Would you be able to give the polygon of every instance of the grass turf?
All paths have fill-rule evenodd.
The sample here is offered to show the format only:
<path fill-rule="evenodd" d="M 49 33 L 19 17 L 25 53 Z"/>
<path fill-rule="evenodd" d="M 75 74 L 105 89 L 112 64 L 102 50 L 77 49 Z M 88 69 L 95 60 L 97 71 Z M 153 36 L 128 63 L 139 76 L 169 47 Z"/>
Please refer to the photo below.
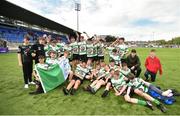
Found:
<path fill-rule="evenodd" d="M 95 95 L 90 94 L 82 90 L 83 86 L 88 84 L 90 82 L 86 81 L 80 87 L 75 96 L 64 96 L 62 90 L 62 86 L 67 85 L 67 83 L 58 87 L 54 90 L 53 90 L 46 94 L 37 95 L 33 96 L 28 94 L 29 92 L 34 90 L 36 87 L 32 86 L 28 89 L 23 89 L 23 83 L 22 72 L 20 67 L 18 67 L 17 58 L 17 54 L 13 53 L 8 53 L 6 54 L 0 54 L 0 114 L 12 114 L 16 115 L 21 114 L 48 114 L 71 115 L 123 115 L 127 114 L 136 115 L 140 114 L 149 115 L 164 114 L 156 108 L 152 111 L 145 107 L 139 105 L 135 105 L 128 103 L 124 101 L 122 96 L 118 97 L 115 96 L 113 91 L 111 91 L 109 96 L 105 98 L 100 98 L 103 91 L 104 87 L 99 90 Z M 165 48 L 161 49 L 157 49 L 157 55 L 161 60 L 163 68 L 163 75 L 161 78 L 158 74 L 155 84 L 161 86 L 161 88 L 174 88 L 180 91 L 180 76 L 180 49 L 168 49 Z M 180 114 L 180 98 L 177 97 L 177 102 L 172 105 L 166 106 L 168 110 L 166 114 Z M 150 49 L 146 48 L 138 48 L 137 51 L 141 61 L 143 70 L 140 77 L 143 77 L 144 69 L 144 61 L 149 52 Z"/>

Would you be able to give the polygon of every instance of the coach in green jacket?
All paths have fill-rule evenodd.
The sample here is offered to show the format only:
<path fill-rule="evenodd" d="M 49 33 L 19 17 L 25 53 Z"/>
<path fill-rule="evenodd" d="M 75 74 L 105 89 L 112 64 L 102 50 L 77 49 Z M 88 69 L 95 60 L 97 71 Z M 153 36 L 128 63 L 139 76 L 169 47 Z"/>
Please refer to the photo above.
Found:
<path fill-rule="evenodd" d="M 131 71 L 136 77 L 140 77 L 139 76 L 141 72 L 141 69 L 140 64 L 141 66 L 140 60 L 136 53 L 136 50 L 134 49 L 132 49 L 130 54 L 127 56 L 127 61 L 126 59 L 128 67 Z"/>

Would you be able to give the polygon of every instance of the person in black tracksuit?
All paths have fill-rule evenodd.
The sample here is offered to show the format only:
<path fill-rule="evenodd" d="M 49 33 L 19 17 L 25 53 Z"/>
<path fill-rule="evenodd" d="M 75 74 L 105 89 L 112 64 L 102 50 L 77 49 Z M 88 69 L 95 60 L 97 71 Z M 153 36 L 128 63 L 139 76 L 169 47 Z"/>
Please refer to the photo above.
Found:
<path fill-rule="evenodd" d="M 141 72 L 141 69 L 140 64 L 141 66 L 140 60 L 136 53 L 136 50 L 134 49 L 132 49 L 130 54 L 128 55 L 126 59 L 128 67 L 131 71 L 136 77 L 140 77 L 139 76 Z"/>
<path fill-rule="evenodd" d="M 44 48 L 45 44 L 45 38 L 41 37 L 38 38 L 38 43 L 37 43 L 33 45 L 31 50 L 32 52 L 32 56 L 35 61 L 35 64 L 39 63 L 38 57 L 41 56 L 45 56 L 45 52 Z"/>
<path fill-rule="evenodd" d="M 28 88 L 28 84 L 34 84 L 34 82 L 32 82 L 32 72 L 33 62 L 31 54 L 31 47 L 32 47 L 29 43 L 30 38 L 27 36 L 25 36 L 24 39 L 24 43 L 18 47 L 18 53 L 17 51 L 18 55 L 18 58 L 19 66 L 22 66 L 23 71 L 24 81 L 25 85 L 24 88 Z"/>

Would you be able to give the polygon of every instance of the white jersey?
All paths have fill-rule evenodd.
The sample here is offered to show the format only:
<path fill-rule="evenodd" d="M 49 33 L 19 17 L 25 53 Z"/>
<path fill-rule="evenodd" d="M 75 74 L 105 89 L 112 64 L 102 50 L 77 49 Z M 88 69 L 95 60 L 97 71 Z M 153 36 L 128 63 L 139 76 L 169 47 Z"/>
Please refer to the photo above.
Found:
<path fill-rule="evenodd" d="M 71 67 L 69 61 L 69 59 L 63 56 L 58 59 L 58 63 L 60 66 L 63 65 L 65 71 L 66 70 L 68 72 L 72 71 L 71 70 Z"/>

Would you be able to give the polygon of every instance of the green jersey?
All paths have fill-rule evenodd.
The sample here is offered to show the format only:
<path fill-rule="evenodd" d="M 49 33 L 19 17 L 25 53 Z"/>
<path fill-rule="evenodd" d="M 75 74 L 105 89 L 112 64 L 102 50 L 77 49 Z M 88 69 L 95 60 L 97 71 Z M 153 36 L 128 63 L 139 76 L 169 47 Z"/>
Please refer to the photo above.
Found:
<path fill-rule="evenodd" d="M 132 87 L 134 89 L 139 89 L 143 91 L 144 92 L 148 92 L 148 87 L 145 86 L 142 79 L 140 78 L 134 78 L 134 79 L 129 81 L 128 86 Z"/>
<path fill-rule="evenodd" d="M 118 68 L 118 66 L 117 65 L 111 66 L 110 64 L 108 65 L 110 69 L 112 69 L 117 70 Z"/>
<path fill-rule="evenodd" d="M 126 44 L 121 44 L 117 46 L 117 50 L 119 51 L 119 55 L 122 56 L 120 57 L 124 59 L 125 58 L 125 54 L 128 52 L 128 48 Z"/>
<path fill-rule="evenodd" d="M 59 52 L 59 48 L 56 44 L 56 46 L 49 45 L 49 44 L 44 47 L 44 48 L 46 56 L 49 57 L 49 54 L 48 54 L 50 50 L 52 50 L 58 53 Z"/>
<path fill-rule="evenodd" d="M 88 65 L 86 66 L 90 73 L 92 71 L 93 67 L 90 65 Z"/>
<path fill-rule="evenodd" d="M 83 41 L 78 43 L 79 49 L 79 55 L 85 55 L 86 53 L 86 43 L 87 42 Z"/>
<path fill-rule="evenodd" d="M 113 87 L 117 90 L 119 90 L 122 86 L 126 85 L 126 81 L 124 80 L 124 76 L 121 77 L 117 79 L 112 78 L 111 81 Z"/>
<path fill-rule="evenodd" d="M 78 64 L 75 70 L 75 74 L 80 75 L 78 77 L 83 80 L 88 72 L 89 70 L 86 68 L 81 67 L 81 66 L 82 65 Z"/>
<path fill-rule="evenodd" d="M 113 59 L 114 60 L 116 65 L 121 64 L 121 59 L 119 55 L 115 55 L 111 54 L 110 56 L 110 60 Z"/>
<path fill-rule="evenodd" d="M 108 52 L 109 56 L 112 55 L 112 50 L 116 48 L 114 47 L 107 47 Z"/>
<path fill-rule="evenodd" d="M 70 45 L 72 48 L 72 53 L 75 54 L 79 54 L 79 50 L 78 43 L 76 42 L 72 43 Z"/>
<path fill-rule="evenodd" d="M 126 76 L 132 71 L 128 68 L 129 69 L 125 70 L 121 69 L 121 71 L 120 72 Z"/>
<path fill-rule="evenodd" d="M 87 44 L 87 57 L 93 57 L 94 56 L 93 53 L 94 55 L 93 48 L 93 44 Z"/>
<path fill-rule="evenodd" d="M 99 77 L 105 74 L 106 72 L 104 68 L 102 68 L 98 71 L 97 76 Z"/>
<path fill-rule="evenodd" d="M 46 64 L 51 65 L 57 64 L 58 62 L 58 60 L 56 59 L 46 58 Z"/>
<path fill-rule="evenodd" d="M 72 47 L 69 45 L 65 45 L 64 48 L 65 51 L 66 49 L 69 53 L 69 54 L 68 58 L 71 59 L 72 59 L 73 54 L 72 51 Z"/>
<path fill-rule="evenodd" d="M 46 57 L 49 57 L 49 54 L 48 53 L 51 49 L 50 45 L 48 43 L 44 48 L 45 53 Z"/>
<path fill-rule="evenodd" d="M 62 55 L 64 52 L 65 43 L 64 42 L 62 43 L 57 43 L 58 51 L 58 53 Z"/>

